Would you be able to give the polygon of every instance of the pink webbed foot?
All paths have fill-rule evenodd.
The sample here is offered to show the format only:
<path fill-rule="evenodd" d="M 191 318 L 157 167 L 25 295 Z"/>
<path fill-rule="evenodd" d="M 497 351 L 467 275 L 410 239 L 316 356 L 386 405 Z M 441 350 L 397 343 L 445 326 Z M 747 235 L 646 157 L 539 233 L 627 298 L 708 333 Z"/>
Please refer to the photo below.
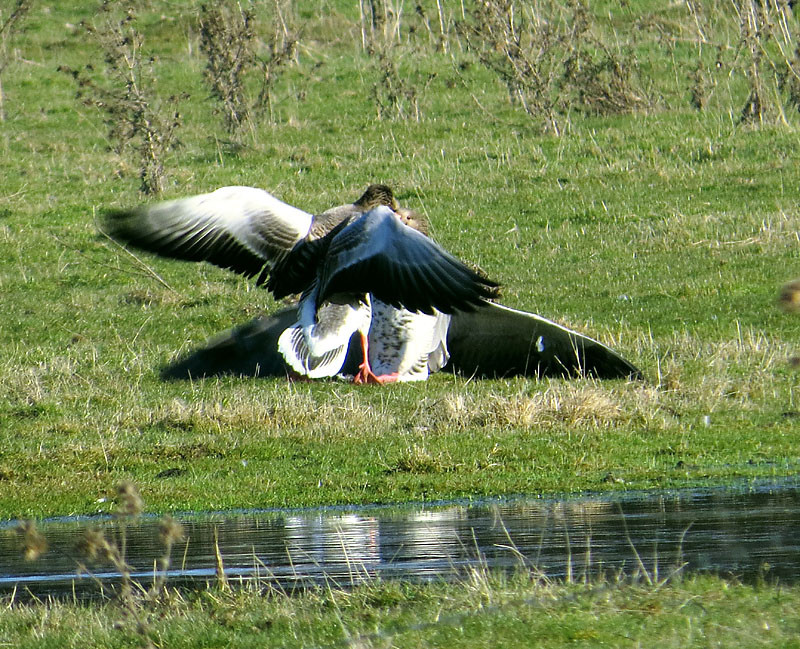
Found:
<path fill-rule="evenodd" d="M 377 375 L 373 372 L 369 364 L 365 362 L 359 366 L 359 372 L 354 376 L 353 381 L 354 384 L 376 384 L 380 385 L 397 382 L 399 379 L 399 374 L 395 373 L 391 374 Z"/>
<path fill-rule="evenodd" d="M 363 358 L 364 359 L 359 366 L 359 370 L 353 379 L 353 383 L 358 385 L 369 384 L 376 384 L 381 385 L 399 381 L 399 374 L 395 373 L 391 374 L 377 375 L 373 372 L 369 364 L 368 341 L 366 336 L 361 333 L 361 343 Z"/>
<path fill-rule="evenodd" d="M 359 366 L 359 370 L 353 379 L 353 383 L 358 385 L 373 384 L 382 384 L 381 378 L 373 373 L 368 363 L 364 362 Z"/>

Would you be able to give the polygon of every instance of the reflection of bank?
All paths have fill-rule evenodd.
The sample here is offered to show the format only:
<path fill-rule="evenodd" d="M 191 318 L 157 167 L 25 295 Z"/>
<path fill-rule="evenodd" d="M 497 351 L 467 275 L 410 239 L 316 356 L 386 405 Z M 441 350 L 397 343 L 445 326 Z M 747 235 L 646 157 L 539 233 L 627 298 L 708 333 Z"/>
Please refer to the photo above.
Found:
<path fill-rule="evenodd" d="M 492 565 L 509 568 L 521 566 L 551 578 L 580 578 L 591 573 L 594 567 L 599 567 L 597 552 L 602 550 L 603 525 L 598 523 L 613 513 L 607 501 L 580 500 L 552 501 L 543 500 L 539 502 L 510 502 L 494 508 L 495 523 L 491 526 L 485 526 L 493 538 L 481 538 L 482 546 L 487 548 L 488 558 Z M 506 521 L 511 522 L 511 528 L 506 528 Z"/>
<path fill-rule="evenodd" d="M 420 511 L 401 511 L 382 517 L 380 523 L 381 575 L 388 577 L 404 576 L 412 579 L 423 580 L 446 576 L 456 571 L 463 562 L 464 544 L 472 542 L 459 531 L 466 517 L 466 508 L 459 506 Z"/>
<path fill-rule="evenodd" d="M 378 520 L 374 517 L 357 515 L 352 513 L 340 514 L 321 513 L 310 516 L 290 516 L 285 519 L 285 536 L 286 552 L 291 570 L 305 577 L 327 578 L 335 580 L 345 579 L 355 582 L 374 575 L 380 561 Z"/>
<path fill-rule="evenodd" d="M 334 515 L 327 514 L 288 517 L 285 521 L 285 538 L 288 561 L 298 575 L 349 581 L 355 581 L 374 576 L 422 579 L 444 576 L 463 563 L 466 554 L 464 545 L 473 543 L 471 533 L 459 533 L 458 526 L 467 517 L 463 507 L 451 507 L 445 509 L 414 512 L 403 511 L 393 512 L 382 511 L 378 516 L 364 516 L 350 513 Z"/>

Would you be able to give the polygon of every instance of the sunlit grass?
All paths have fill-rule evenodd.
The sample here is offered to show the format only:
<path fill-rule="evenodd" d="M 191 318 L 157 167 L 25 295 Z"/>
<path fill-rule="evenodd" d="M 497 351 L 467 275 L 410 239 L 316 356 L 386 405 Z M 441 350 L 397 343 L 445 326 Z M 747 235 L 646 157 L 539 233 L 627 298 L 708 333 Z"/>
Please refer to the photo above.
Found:
<path fill-rule="evenodd" d="M 776 307 L 779 287 L 797 275 L 797 191 L 800 181 L 794 115 L 756 127 L 737 122 L 748 89 L 740 67 L 713 68 L 711 52 L 698 46 L 696 19 L 682 6 L 640 5 L 641 12 L 597 5 L 598 32 L 632 44 L 614 51 L 635 57 L 657 101 L 630 114 L 603 115 L 574 110 L 563 137 L 543 136 L 495 78 L 473 60 L 456 28 L 461 10 L 423 6 L 424 19 L 409 4 L 400 17 L 397 57 L 410 80 L 435 75 L 418 97 L 419 119 L 380 119 L 371 91 L 382 83 L 362 46 L 358 3 L 331 2 L 294 8 L 291 19 L 303 25 L 296 62 L 285 68 L 273 91 L 273 118 L 231 147 L 204 83 L 195 6 L 153 3 L 140 10 L 139 27 L 156 59 L 157 91 L 190 94 L 181 104 L 180 147 L 167 156 L 167 197 L 203 192 L 229 183 L 259 186 L 312 213 L 357 197 L 369 181 L 388 182 L 402 201 L 429 216 L 436 240 L 503 283 L 503 303 L 561 321 L 614 347 L 643 370 L 646 382 L 481 380 L 437 374 L 424 384 L 362 390 L 336 381 L 307 384 L 232 378 L 166 383 L 157 378 L 160 367 L 222 331 L 276 307 L 269 294 L 222 270 L 128 253 L 97 232 L 99 210 L 139 203 L 136 162 L 113 152 L 99 113 L 75 101 L 75 82 L 55 68 L 89 64 L 100 53 L 79 26 L 94 10 L 72 3 L 33 7 L 17 61 L 4 73 L 6 120 L 0 136 L 0 289 L 6 306 L 0 314 L 0 423 L 6 440 L 0 452 L 0 517 L 95 512 L 98 489 L 109 490 L 123 478 L 136 481 L 154 511 L 406 500 L 677 485 L 794 473 L 798 463 L 796 374 L 787 361 L 796 355 L 796 320 Z M 691 108 L 688 74 L 701 56 L 716 82 L 704 112 Z M 737 26 L 726 13 L 710 39 L 735 44 Z"/>
<path fill-rule="evenodd" d="M 285 19 L 300 28 L 297 57 L 272 88 L 270 120 L 231 143 L 205 84 L 197 18 L 199 2 L 140 2 L 138 24 L 162 95 L 183 94 L 178 148 L 165 156 L 168 198 L 235 184 L 259 186 L 312 213 L 356 198 L 370 182 L 388 182 L 402 202 L 427 214 L 436 240 L 503 283 L 503 303 L 557 320 L 606 342 L 644 370 L 645 381 L 480 380 L 437 373 L 422 385 L 361 388 L 335 381 L 312 384 L 233 378 L 163 383 L 158 372 L 164 364 L 275 305 L 267 293 L 219 269 L 130 254 L 97 232 L 99 210 L 140 203 L 137 160 L 115 153 L 99 112 L 77 102 L 75 82 L 57 67 L 103 66 L 100 50 L 80 25 L 98 13 L 91 2 L 34 3 L 2 78 L 5 116 L 0 135 L 0 519 L 108 512 L 116 485 L 133 480 L 151 512 L 410 501 L 696 485 L 796 474 L 800 463 L 798 439 L 798 317 L 776 307 L 780 287 L 799 276 L 797 110 L 772 81 L 763 124 L 740 122 L 748 91 L 748 58 L 732 3 L 674 3 L 592 3 L 593 31 L 632 72 L 641 101 L 627 114 L 605 115 L 577 103 L 561 116 L 562 137 L 545 136 L 496 76 L 479 64 L 457 27 L 472 3 L 396 2 L 381 62 L 364 52 L 370 22 L 358 9 L 375 4 L 341 0 L 294 3 Z M 324 589 L 290 596 L 265 587 L 185 593 L 167 589 L 138 628 L 114 600 L 95 604 L 0 601 L 0 644 L 25 647 L 221 646 L 487 647 L 638 646 L 678 647 L 797 646 L 797 587 L 739 583 L 715 577 L 670 575 L 558 583 L 524 571 L 513 577 L 477 570 L 459 584 L 370 583 L 352 590 Z M 378 120 L 384 92 L 400 79 L 399 109 Z M 774 40 L 763 42 L 766 67 L 785 65 Z"/>
<path fill-rule="evenodd" d="M 373 583 L 342 591 L 335 587 L 291 596 L 268 588 L 247 588 L 228 591 L 210 589 L 199 593 L 166 593 L 148 627 L 138 630 L 114 602 L 80 606 L 69 603 L 14 605 L 0 617 L 0 633 L 9 641 L 23 647 L 68 646 L 78 636 L 85 647 L 116 647 L 139 646 L 148 638 L 158 646 L 214 646 L 235 644 L 240 647 L 304 646 L 411 647 L 513 647 L 616 646 L 703 647 L 719 644 L 729 647 L 794 647 L 799 629 L 794 612 L 799 604 L 797 587 L 767 588 L 714 577 L 696 577 L 649 582 L 645 579 L 595 580 L 590 583 L 555 583 L 524 574 L 512 577 L 475 571 L 472 578 L 456 584 L 415 585 L 395 582 Z"/>

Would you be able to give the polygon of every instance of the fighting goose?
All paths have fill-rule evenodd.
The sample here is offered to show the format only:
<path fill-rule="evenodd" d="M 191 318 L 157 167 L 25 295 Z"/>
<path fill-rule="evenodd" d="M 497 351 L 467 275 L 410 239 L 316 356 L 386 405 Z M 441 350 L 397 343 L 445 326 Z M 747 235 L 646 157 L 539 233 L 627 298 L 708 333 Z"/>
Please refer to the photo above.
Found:
<path fill-rule="evenodd" d="M 424 381 L 432 373 L 441 369 L 450 360 L 446 338 L 451 316 L 439 311 L 429 314 L 392 306 L 373 299 L 372 308 L 372 321 L 369 332 L 369 359 L 372 369 L 382 383 L 397 382 Z M 394 210 L 406 224 L 427 236 L 429 232 L 427 220 L 419 214 L 407 208 L 398 207 Z"/>
<path fill-rule="evenodd" d="M 342 368 L 351 336 L 359 333 L 363 359 L 354 378 L 356 382 L 382 382 L 399 378 L 392 373 L 382 377 L 370 369 L 369 332 L 372 316 L 372 299 L 382 302 L 392 309 L 418 311 L 440 322 L 440 314 L 457 310 L 470 311 L 492 295 L 495 283 L 476 273 L 414 229 L 416 214 L 399 208 L 389 187 L 372 184 L 356 203 L 333 208 L 315 217 L 284 203 L 259 188 L 227 187 L 208 194 L 156 204 L 132 210 L 108 212 L 105 229 L 116 239 L 165 256 L 195 261 L 204 260 L 251 277 L 258 275 L 257 284 L 264 284 L 278 297 L 301 292 L 297 323 L 285 329 L 278 339 L 278 348 L 293 370 L 310 377 L 335 375 Z M 430 352 L 438 350 L 444 343 L 437 340 Z"/>
<path fill-rule="evenodd" d="M 642 374 L 634 365 L 602 343 L 535 314 L 514 309 L 493 302 L 484 304 L 471 312 L 456 312 L 448 317 L 445 345 L 450 357 L 442 369 L 472 377 L 503 377 L 520 375 L 538 378 L 588 376 L 600 379 L 642 379 Z M 161 377 L 168 380 L 205 377 L 229 374 L 254 377 L 285 376 L 287 369 L 286 361 L 277 350 L 276 340 L 297 318 L 296 307 L 289 307 L 267 316 L 263 315 L 214 337 L 201 347 L 173 361 L 162 369 Z M 358 368 L 360 351 L 353 346 L 342 369 L 343 373 L 354 374 Z"/>

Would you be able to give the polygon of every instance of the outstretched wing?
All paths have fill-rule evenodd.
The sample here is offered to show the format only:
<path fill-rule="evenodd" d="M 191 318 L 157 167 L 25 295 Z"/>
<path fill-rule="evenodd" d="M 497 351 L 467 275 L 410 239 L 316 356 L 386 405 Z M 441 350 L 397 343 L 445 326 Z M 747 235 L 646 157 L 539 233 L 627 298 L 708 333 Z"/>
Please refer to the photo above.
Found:
<path fill-rule="evenodd" d="M 380 206 L 353 220 L 339 230 L 332 231 L 330 241 L 319 278 L 320 302 L 338 293 L 369 293 L 379 300 L 396 307 L 432 314 L 435 309 L 447 314 L 457 310 L 471 310 L 493 295 L 496 283 L 472 270 L 423 234 L 403 224 L 396 214 L 388 207 Z"/>
<path fill-rule="evenodd" d="M 458 312 L 452 315 L 447 337 L 450 359 L 446 369 L 469 375 L 488 376 L 508 376 L 521 374 L 531 376 L 574 376 L 585 375 L 603 379 L 612 378 L 642 378 L 640 370 L 604 344 L 535 314 L 517 310 L 494 303 L 487 303 L 470 313 Z"/>
<path fill-rule="evenodd" d="M 241 376 L 286 377 L 290 370 L 277 348 L 279 338 L 283 332 L 297 321 L 297 307 L 289 307 L 276 312 L 269 316 L 260 316 L 245 324 L 238 326 L 211 339 L 202 347 L 172 361 L 160 371 L 162 378 L 169 380 L 206 377 L 231 374 Z"/>
<path fill-rule="evenodd" d="M 250 277 L 260 273 L 285 257 L 295 244 L 309 232 L 313 216 L 283 202 L 262 189 L 240 186 L 222 188 L 210 193 L 143 206 L 130 210 L 111 211 L 106 214 L 104 224 L 107 233 L 117 240 L 163 256 L 190 261 L 205 261 Z"/>

